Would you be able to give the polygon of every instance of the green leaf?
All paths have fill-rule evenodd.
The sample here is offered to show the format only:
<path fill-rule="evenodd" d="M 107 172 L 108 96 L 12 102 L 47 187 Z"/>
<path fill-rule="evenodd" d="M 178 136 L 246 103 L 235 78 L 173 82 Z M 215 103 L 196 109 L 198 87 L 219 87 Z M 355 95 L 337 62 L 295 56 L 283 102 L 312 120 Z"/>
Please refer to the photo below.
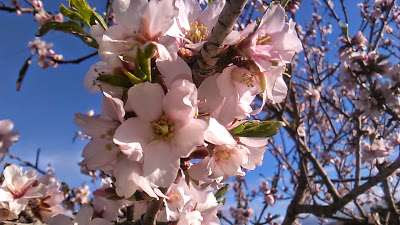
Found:
<path fill-rule="evenodd" d="M 281 126 L 283 125 L 283 123 L 279 121 L 248 121 L 241 124 L 234 128 L 230 131 L 234 136 L 245 137 L 270 137 L 276 134 Z"/>
<path fill-rule="evenodd" d="M 107 24 L 102 16 L 93 10 L 93 13 L 91 19 L 91 25 L 93 25 L 96 23 L 92 21 L 97 21 L 103 28 L 104 29 L 106 30 L 108 26 L 107 25 Z"/>
<path fill-rule="evenodd" d="M 90 25 L 90 21 L 92 16 L 92 11 L 93 11 L 90 6 L 86 1 L 87 0 L 70 0 L 69 2 L 70 8 L 71 8 L 75 11 L 80 14 L 84 21 L 89 25 Z"/>
<path fill-rule="evenodd" d="M 226 184 L 218 190 L 214 195 L 218 203 L 224 203 L 225 199 L 225 195 L 227 192 L 229 188 L 229 186 L 230 185 Z"/>
<path fill-rule="evenodd" d="M 71 9 L 66 7 L 65 5 L 61 4 L 59 8 L 60 13 L 61 13 L 66 17 L 70 18 L 70 19 L 75 21 L 84 22 L 84 18 L 82 18 L 82 16 L 77 12 Z"/>
<path fill-rule="evenodd" d="M 107 29 L 107 25 L 103 17 L 99 14 L 93 9 L 91 7 L 87 2 L 86 0 L 69 0 L 69 4 L 70 8 L 68 8 L 63 5 L 60 6 L 60 12 L 65 16 L 73 20 L 82 22 L 90 26 L 94 25 L 98 23 L 99 24 L 105 29 Z"/>
<path fill-rule="evenodd" d="M 96 79 L 103 82 L 114 86 L 126 88 L 129 88 L 134 85 L 132 83 L 126 76 L 118 75 L 101 75 Z"/>
<path fill-rule="evenodd" d="M 158 48 L 153 44 L 151 44 L 146 46 L 144 50 L 143 50 L 139 48 L 137 53 L 136 64 L 137 65 L 136 74 L 142 75 L 144 80 L 151 82 L 152 77 L 151 74 L 151 60 L 154 56 L 156 52 L 156 48 Z"/>
<path fill-rule="evenodd" d="M 21 89 L 22 85 L 22 83 L 25 77 L 31 63 L 32 56 L 29 56 L 24 62 L 24 63 L 19 72 L 18 78 L 16 84 L 16 90 L 19 91 Z"/>
<path fill-rule="evenodd" d="M 72 34 L 77 37 L 79 38 L 88 45 L 94 48 L 98 48 L 98 45 L 95 39 L 93 39 L 90 35 L 86 33 L 80 25 L 75 22 L 71 21 L 66 21 L 68 22 L 49 22 L 45 24 L 40 27 L 37 33 L 37 36 L 42 36 L 48 33 L 49 31 L 54 30 Z"/>

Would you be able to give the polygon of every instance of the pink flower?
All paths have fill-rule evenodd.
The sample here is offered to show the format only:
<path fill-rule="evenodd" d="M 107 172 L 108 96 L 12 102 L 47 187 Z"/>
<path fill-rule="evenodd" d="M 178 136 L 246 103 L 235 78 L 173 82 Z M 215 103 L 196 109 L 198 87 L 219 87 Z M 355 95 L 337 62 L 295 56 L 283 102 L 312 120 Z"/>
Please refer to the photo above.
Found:
<path fill-rule="evenodd" d="M 9 210 L 17 215 L 24 210 L 28 203 L 30 199 L 38 198 L 43 196 L 43 185 L 38 182 L 36 172 L 32 170 L 24 171 L 19 167 L 15 165 L 10 165 L 5 168 L 3 172 L 4 180 L 0 188 L 0 202 L 8 202 Z"/>
<path fill-rule="evenodd" d="M 164 60 L 171 59 L 171 55 L 165 47 L 161 43 L 163 38 L 168 34 L 174 36 L 172 33 L 167 33 L 173 23 L 175 17 L 178 13 L 177 9 L 174 5 L 175 0 L 153 0 L 149 1 L 143 0 L 117 0 L 113 2 L 113 7 L 116 24 L 108 28 L 104 33 L 99 44 L 99 52 L 102 57 L 103 61 L 107 62 L 113 68 L 122 67 L 121 59 L 130 62 L 134 62 L 138 48 L 143 48 L 149 44 L 153 44 L 157 46 L 158 58 Z"/>
<path fill-rule="evenodd" d="M 97 195 L 95 191 L 95 196 L 93 200 L 93 206 L 95 211 L 97 215 L 101 215 L 101 217 L 109 221 L 116 221 L 118 218 L 121 209 L 126 206 L 128 205 L 126 200 L 120 200 L 108 199 L 108 198 Z"/>
<path fill-rule="evenodd" d="M 125 112 L 122 100 L 115 98 L 104 92 L 102 111 L 103 111 L 102 115 L 94 116 L 90 116 L 82 114 L 77 114 L 75 121 L 83 130 L 85 134 L 91 137 L 91 140 L 85 147 L 82 154 L 84 158 L 81 164 L 85 166 L 89 170 L 95 170 L 100 169 L 106 172 L 111 170 L 114 164 L 116 163 L 118 155 L 121 152 L 134 161 L 140 160 L 143 156 L 141 151 L 135 151 L 135 149 L 129 148 L 131 149 L 118 148 L 113 142 L 113 137 L 115 129 L 124 121 Z"/>
<path fill-rule="evenodd" d="M 295 23 L 290 20 L 288 24 L 285 20 L 285 10 L 279 5 L 272 5 L 271 7 L 263 17 L 257 30 L 252 34 L 242 44 L 243 49 L 245 54 L 249 56 L 259 67 L 262 72 L 269 71 L 271 67 L 282 65 L 285 63 L 290 63 L 295 53 L 302 50 L 301 42 L 300 42 L 294 29 Z M 255 23 L 251 23 L 249 27 L 255 27 Z"/>
<path fill-rule="evenodd" d="M 261 93 L 259 77 L 256 74 L 252 73 L 246 69 L 235 66 L 232 66 L 225 68 L 223 72 L 209 77 L 203 82 L 199 88 L 199 96 L 200 102 L 199 106 L 200 112 L 210 113 L 211 116 L 215 118 L 224 125 L 227 125 L 231 123 L 236 119 L 243 119 L 250 115 L 253 111 L 251 104 L 258 93 Z"/>
<path fill-rule="evenodd" d="M 39 182 L 44 185 L 43 197 L 37 199 L 36 204 L 36 208 L 40 215 L 42 220 L 46 221 L 52 217 L 59 214 L 68 214 L 68 211 L 63 207 L 62 203 L 65 198 L 64 194 L 61 190 L 61 184 L 53 176 L 49 175 L 44 176 L 40 177 Z"/>
<path fill-rule="evenodd" d="M 219 205 L 212 190 L 208 188 L 202 188 L 198 186 L 194 185 L 190 185 L 190 195 L 192 199 L 186 206 L 186 211 L 190 212 L 193 211 L 200 211 L 202 218 L 202 225 L 219 225 L 220 223 L 219 219 L 217 215 Z"/>
<path fill-rule="evenodd" d="M 118 147 L 113 144 L 112 140 L 112 136 L 115 130 L 118 126 L 119 122 L 106 119 L 99 116 L 90 116 L 82 114 L 77 114 L 75 120 L 75 121 L 83 130 L 85 134 L 91 137 L 91 141 L 86 145 L 82 153 L 84 160 L 80 163 L 83 165 L 89 170 L 95 170 L 100 169 L 105 171 L 109 171 L 117 158 L 117 154 L 121 151 Z"/>
<path fill-rule="evenodd" d="M 183 37 L 184 46 L 188 48 L 198 50 L 204 44 L 216 23 L 221 12 L 225 4 L 225 0 L 217 0 L 210 4 L 208 4 L 206 9 L 202 10 L 201 6 L 197 0 L 177 0 L 176 5 L 179 9 L 179 14 L 176 20 L 175 28 L 179 30 Z"/>
<path fill-rule="evenodd" d="M 74 219 L 64 215 L 58 215 L 50 219 L 48 222 L 49 225 L 110 225 L 114 224 L 102 218 L 94 218 L 93 214 L 94 212 L 93 208 L 87 205 L 83 205 L 80 209 L 78 213 L 75 217 Z"/>
<path fill-rule="evenodd" d="M 282 76 L 283 71 L 284 73 L 286 63 L 290 63 L 295 54 L 303 49 L 300 41 L 297 36 L 295 29 L 295 23 L 291 20 L 287 23 L 285 19 L 285 10 L 279 5 L 273 5 L 263 17 L 260 24 L 255 32 L 249 32 L 256 28 L 256 23 L 250 24 L 244 31 L 242 35 L 246 35 L 250 34 L 240 45 L 240 49 L 243 49 L 244 54 L 255 62 L 263 76 L 261 77 L 262 81 L 263 99 L 262 107 L 265 103 L 267 97 L 269 99 L 274 103 L 282 102 L 286 98 L 287 88 Z M 256 115 L 260 110 L 254 112 Z"/>
<path fill-rule="evenodd" d="M 115 184 L 116 188 L 116 193 L 120 196 L 122 196 L 126 198 L 130 198 L 137 191 L 143 191 L 151 197 L 158 198 L 158 197 L 153 188 L 154 187 L 147 178 L 143 176 L 143 172 L 142 165 L 136 162 L 126 159 L 120 159 L 116 164 L 113 170 L 113 174 L 116 180 Z"/>
<path fill-rule="evenodd" d="M 194 211 L 186 212 L 182 213 L 178 222 L 177 225 L 202 225 L 203 218 L 200 212 L 196 210 Z"/>
<path fill-rule="evenodd" d="M 179 182 L 177 183 L 173 183 L 168 190 L 166 194 L 167 198 L 164 199 L 165 208 L 165 212 L 167 221 L 174 221 L 178 220 L 179 217 L 185 206 L 191 199 L 190 193 L 189 191 L 189 187 L 186 182 L 184 177 L 180 177 Z"/>
<path fill-rule="evenodd" d="M 243 176 L 246 174 L 242 171 L 242 167 L 248 164 L 249 155 L 250 153 L 249 149 L 244 146 L 237 143 L 226 129 L 214 119 L 210 118 L 209 122 L 209 126 L 205 133 L 205 140 L 216 146 L 212 150 L 212 154 L 203 159 L 200 163 L 196 165 L 191 168 L 190 173 L 199 179 L 204 180 L 210 175 L 214 178 L 230 176 Z"/>
<path fill-rule="evenodd" d="M 0 120 L 0 158 L 4 157 L 4 156 L 8 151 L 8 150 L 11 146 L 13 144 L 18 141 L 19 137 L 18 133 L 14 131 L 13 132 L 14 125 L 12 121 L 10 120 Z"/>
<path fill-rule="evenodd" d="M 239 137 L 239 142 L 243 145 L 249 150 L 248 161 L 243 167 L 250 170 L 254 170 L 256 167 L 261 165 L 263 160 L 265 149 L 266 151 L 266 146 L 268 142 L 268 138 L 257 138 L 243 137 Z"/>
<path fill-rule="evenodd" d="M 192 73 L 191 69 L 187 64 L 187 63 L 179 56 L 172 60 L 156 61 L 157 68 L 161 74 L 163 80 L 166 86 L 169 88 L 174 81 L 180 79 L 184 79 L 190 81 L 192 81 Z"/>
<path fill-rule="evenodd" d="M 193 83 L 186 80 L 177 80 L 172 84 L 169 92 L 165 96 L 163 89 L 159 84 L 145 83 L 138 84 L 130 89 L 128 93 L 127 107 L 131 108 L 138 116 L 127 120 L 115 131 L 114 142 L 122 148 L 141 148 L 143 152 L 143 173 L 155 184 L 162 187 L 167 187 L 175 180 L 180 164 L 180 158 L 188 156 L 196 146 L 202 145 L 204 140 L 203 135 L 207 124 L 203 121 L 195 118 L 197 111 L 197 90 Z"/>

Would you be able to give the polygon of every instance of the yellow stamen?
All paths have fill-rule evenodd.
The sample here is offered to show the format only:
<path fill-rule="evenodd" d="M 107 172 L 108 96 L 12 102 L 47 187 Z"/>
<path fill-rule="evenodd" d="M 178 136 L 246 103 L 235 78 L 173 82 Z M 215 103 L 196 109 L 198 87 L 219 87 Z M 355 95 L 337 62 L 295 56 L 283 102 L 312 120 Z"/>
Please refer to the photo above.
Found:
<path fill-rule="evenodd" d="M 194 43 L 198 43 L 206 40 L 208 36 L 208 30 L 207 26 L 203 24 L 196 21 L 190 24 L 190 30 L 186 32 L 186 38 L 193 42 Z"/>

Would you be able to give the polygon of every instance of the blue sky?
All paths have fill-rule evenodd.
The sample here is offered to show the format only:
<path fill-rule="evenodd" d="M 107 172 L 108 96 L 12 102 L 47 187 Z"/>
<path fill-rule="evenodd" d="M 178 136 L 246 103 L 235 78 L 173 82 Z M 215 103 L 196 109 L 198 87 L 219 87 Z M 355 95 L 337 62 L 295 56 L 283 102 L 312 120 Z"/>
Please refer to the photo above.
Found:
<path fill-rule="evenodd" d="M 27 47 L 29 41 L 33 39 L 37 26 L 30 15 L 15 16 L 4 12 L 0 12 L 0 25 L 3 29 L 0 32 L 0 119 L 8 118 L 14 121 L 17 129 L 21 135 L 20 141 L 12 148 L 11 152 L 27 160 L 34 160 L 36 148 L 42 148 L 41 161 L 41 167 L 45 168 L 48 162 L 55 167 L 57 176 L 71 185 L 76 186 L 89 181 L 88 177 L 80 175 L 78 163 L 84 143 L 80 141 L 73 143 L 72 138 L 77 128 L 73 122 L 74 114 L 78 112 L 86 112 L 91 109 L 98 111 L 100 104 L 100 95 L 90 93 L 83 87 L 83 78 L 92 63 L 97 62 L 97 58 L 93 58 L 78 65 L 62 65 L 55 69 L 43 70 L 37 66 L 35 60 L 28 72 L 21 91 L 16 93 L 15 87 L 18 71 L 26 57 L 30 56 Z M 89 53 L 93 50 L 87 47 L 76 38 L 60 33 L 53 33 L 44 39 L 54 43 L 56 52 L 63 54 L 65 59 L 72 59 Z M 255 171 L 249 172 L 248 179 L 253 185 L 262 178 L 258 175 L 262 173 L 267 177 L 273 175 L 274 161 L 270 155 L 266 154 L 263 166 Z M 310 19 L 311 13 L 309 2 L 304 0 L 302 7 L 297 16 L 302 24 Z M 52 0 L 44 0 L 46 7 L 55 12 L 60 2 L 66 1 Z M 352 19 L 356 7 L 350 7 Z"/>
<path fill-rule="evenodd" d="M 1 69 L 0 94 L 0 118 L 8 118 L 14 121 L 16 128 L 21 133 L 21 140 L 10 150 L 15 154 L 27 160 L 33 159 L 37 148 L 42 148 L 41 161 L 42 168 L 49 163 L 54 165 L 58 176 L 63 180 L 73 185 L 78 185 L 86 178 L 79 175 L 79 168 L 77 164 L 83 146 L 83 142 L 72 143 L 72 138 L 77 128 L 73 122 L 74 112 L 85 112 L 91 109 L 99 109 L 100 96 L 91 94 L 84 89 L 82 80 L 89 66 L 97 60 L 93 59 L 84 62 L 79 65 L 63 65 L 55 69 L 41 70 L 34 61 L 28 72 L 21 91 L 16 93 L 15 84 L 18 72 L 25 58 L 29 56 L 29 51 L 27 47 L 28 42 L 33 39 L 37 26 L 30 15 L 15 16 L 0 11 L 0 26 L 4 28 L 0 31 L 0 65 Z M 56 51 L 62 53 L 67 60 L 86 54 L 94 50 L 88 48 L 73 37 L 67 36 L 61 33 L 54 33 L 45 38 L 50 42 L 54 42 Z M 45 1 L 47 7 L 54 11 L 61 1 Z"/>

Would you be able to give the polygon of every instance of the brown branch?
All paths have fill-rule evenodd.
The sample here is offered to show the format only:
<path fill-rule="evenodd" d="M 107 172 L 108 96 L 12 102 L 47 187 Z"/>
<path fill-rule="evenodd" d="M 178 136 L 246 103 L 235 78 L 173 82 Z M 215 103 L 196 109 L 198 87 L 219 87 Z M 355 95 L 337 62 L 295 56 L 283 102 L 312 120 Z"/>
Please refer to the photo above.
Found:
<path fill-rule="evenodd" d="M 7 6 L 2 3 L 0 3 L 0 11 L 3 11 L 11 13 L 33 13 L 36 11 L 32 8 L 19 8 Z"/>
<path fill-rule="evenodd" d="M 33 169 L 34 169 L 41 174 L 45 175 L 46 173 L 47 175 L 46 171 L 43 170 L 39 168 L 39 167 L 28 161 L 26 161 L 17 156 L 13 155 L 9 153 L 8 154 L 9 158 L 17 161 L 23 166 L 29 167 Z"/>
<path fill-rule="evenodd" d="M 157 215 L 163 203 L 163 200 L 160 198 L 159 200 L 155 200 L 151 201 L 147 209 L 147 211 L 143 219 L 142 225 L 156 225 L 156 221 Z"/>
<path fill-rule="evenodd" d="M 216 64 L 218 60 L 218 57 L 224 48 L 223 47 L 223 42 L 232 30 L 234 26 L 236 21 L 242 12 L 248 0 L 227 0 L 225 5 L 220 15 L 217 23 L 212 30 L 210 35 L 207 41 L 203 46 L 204 47 L 200 50 L 200 54 L 194 66 L 193 79 L 198 86 L 207 76 L 213 73 Z"/>
<path fill-rule="evenodd" d="M 394 201 L 392 192 L 390 189 L 389 182 L 387 178 L 382 181 L 382 184 L 384 195 L 385 200 L 392 215 L 390 216 L 395 220 L 391 222 L 393 222 L 396 223 L 392 225 L 399 225 L 400 223 L 400 222 L 399 218 L 400 214 L 399 210 Z M 378 168 L 381 172 L 381 168 L 379 165 Z"/>
<path fill-rule="evenodd" d="M 84 61 L 97 55 L 98 53 L 99 52 L 95 51 L 89 54 L 75 59 L 69 60 L 62 60 L 50 59 L 54 62 L 60 64 L 78 64 Z"/>
<path fill-rule="evenodd" d="M 340 195 L 336 189 L 333 183 L 329 177 L 327 173 L 316 157 L 313 155 L 311 151 L 305 143 L 301 140 L 299 140 L 300 148 L 308 159 L 309 159 L 317 173 L 322 179 L 332 197 L 335 201 L 339 199 L 340 199 Z"/>
<path fill-rule="evenodd" d="M 295 194 L 292 200 L 287 209 L 286 215 L 284 220 L 281 225 L 292 225 L 296 219 L 296 218 L 298 214 L 296 211 L 296 207 L 304 201 L 307 187 L 307 177 L 306 170 L 307 172 L 306 163 L 304 157 L 305 156 L 301 156 L 300 163 L 300 176 L 298 180 L 298 186 L 297 186 Z"/>
<path fill-rule="evenodd" d="M 388 166 L 381 169 L 376 176 L 372 177 L 366 182 L 348 193 L 341 198 L 328 205 L 323 206 L 319 205 L 298 205 L 295 210 L 298 214 L 303 213 L 312 214 L 316 216 L 327 217 L 331 216 L 344 207 L 350 202 L 352 201 L 362 194 L 363 194 L 371 188 L 382 182 L 395 172 L 396 170 L 400 168 L 400 156 L 393 163 Z"/>

